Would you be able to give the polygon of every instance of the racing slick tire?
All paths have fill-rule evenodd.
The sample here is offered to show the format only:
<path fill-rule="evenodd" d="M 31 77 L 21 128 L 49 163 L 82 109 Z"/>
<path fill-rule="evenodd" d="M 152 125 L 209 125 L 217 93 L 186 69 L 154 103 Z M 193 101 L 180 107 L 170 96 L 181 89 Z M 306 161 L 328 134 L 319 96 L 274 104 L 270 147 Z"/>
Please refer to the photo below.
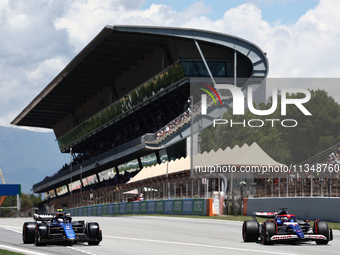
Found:
<path fill-rule="evenodd" d="M 24 244 L 33 244 L 35 240 L 36 223 L 34 222 L 26 222 L 23 224 L 22 239 Z"/>
<path fill-rule="evenodd" d="M 316 244 L 323 245 L 324 245 L 328 244 L 329 236 L 329 230 L 328 225 L 326 221 L 322 221 L 316 220 L 314 224 L 315 232 L 317 234 L 323 235 L 328 239 L 326 240 L 316 240 Z"/>
<path fill-rule="evenodd" d="M 274 235 L 275 235 L 277 231 L 276 230 L 277 227 L 275 222 L 271 221 L 267 221 L 262 224 L 261 234 L 261 238 L 262 244 L 267 245 L 273 244 L 273 242 L 269 239 Z"/>
<path fill-rule="evenodd" d="M 102 233 L 100 229 L 99 224 L 95 222 L 90 222 L 88 223 L 87 224 L 87 234 L 90 238 L 101 239 Z M 88 245 L 97 245 L 101 242 L 97 240 L 95 241 L 88 241 Z"/>
<path fill-rule="evenodd" d="M 243 222 L 242 231 L 242 237 L 244 242 L 257 242 L 259 235 L 259 227 L 257 221 L 253 220 L 247 220 Z"/>
<path fill-rule="evenodd" d="M 47 244 L 45 243 L 40 241 L 43 239 L 47 238 L 48 236 L 48 228 L 47 224 L 41 223 L 37 224 L 36 223 L 35 237 L 34 244 L 37 246 L 44 246 Z"/>

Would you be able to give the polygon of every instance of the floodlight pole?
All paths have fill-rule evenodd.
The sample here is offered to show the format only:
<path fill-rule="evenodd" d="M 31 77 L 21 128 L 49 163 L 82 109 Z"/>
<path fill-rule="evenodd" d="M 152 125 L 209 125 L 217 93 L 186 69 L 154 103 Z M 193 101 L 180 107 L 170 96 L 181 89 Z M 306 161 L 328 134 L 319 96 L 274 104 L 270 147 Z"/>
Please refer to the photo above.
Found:
<path fill-rule="evenodd" d="M 81 187 L 80 186 L 81 190 L 81 194 L 82 192 L 82 186 L 83 188 L 82 181 L 82 166 L 80 166 L 81 173 L 81 177 L 80 181 Z"/>
<path fill-rule="evenodd" d="M 190 177 L 193 178 L 193 126 L 194 122 L 193 103 L 193 95 L 191 95 L 190 98 L 190 115 L 191 113 L 190 120 L 190 131 L 191 135 L 190 140 Z"/>
<path fill-rule="evenodd" d="M 191 144 L 190 142 L 191 150 L 191 154 L 190 165 L 191 163 L 190 169 L 191 167 L 190 176 L 192 179 L 193 175 L 193 117 L 194 119 L 193 112 L 193 95 L 191 95 L 190 98 L 191 104 L 190 109 L 191 107 L 191 132 Z M 216 83 L 215 81 L 208 65 L 201 49 L 197 41 L 198 40 L 194 40 L 196 46 L 198 50 L 204 64 L 212 81 L 214 85 L 214 87 L 216 87 Z"/>
<path fill-rule="evenodd" d="M 17 194 L 17 215 L 18 219 L 20 217 L 21 203 L 20 196 L 21 195 Z"/>
<path fill-rule="evenodd" d="M 71 173 L 71 196 L 72 194 L 72 148 L 70 148 L 70 159 Z"/>
<path fill-rule="evenodd" d="M 168 178 L 168 163 L 170 162 L 167 161 L 166 174 L 166 178 Z"/>

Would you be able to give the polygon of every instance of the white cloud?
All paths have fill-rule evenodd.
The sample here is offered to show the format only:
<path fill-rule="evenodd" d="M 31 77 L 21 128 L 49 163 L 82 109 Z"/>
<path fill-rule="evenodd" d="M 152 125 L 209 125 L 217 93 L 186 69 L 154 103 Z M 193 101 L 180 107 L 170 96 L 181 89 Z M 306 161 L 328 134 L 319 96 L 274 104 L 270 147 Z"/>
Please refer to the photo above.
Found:
<path fill-rule="evenodd" d="M 299 19 L 295 24 L 287 25 L 276 24 L 268 25 L 258 25 L 262 23 L 258 18 L 253 20 L 254 24 L 244 31 L 240 31 L 243 37 L 244 37 L 260 46 L 268 55 L 270 66 L 270 76 L 275 77 L 339 77 L 340 67 L 338 61 L 340 51 L 338 49 L 340 30 L 340 17 L 336 11 L 339 6 L 340 2 L 320 1 L 319 5 L 314 9 L 310 10 Z M 254 10 L 254 14 L 248 13 L 251 16 L 258 16 L 258 12 Z"/>
<path fill-rule="evenodd" d="M 270 69 L 269 76 L 274 77 L 339 77 L 340 71 L 339 59 L 340 55 L 338 48 L 340 41 L 340 15 L 338 15 L 336 10 L 340 7 L 340 2 L 326 1 L 322 0 L 316 8 L 307 12 L 294 24 L 283 25 L 278 22 L 274 24 L 270 24 L 262 19 L 261 10 L 252 4 L 244 4 L 226 11 L 222 19 L 210 22 L 204 27 L 213 30 L 217 28 L 222 32 L 235 35 L 253 42 L 259 46 L 263 51 L 268 53 L 269 65 Z"/>
<path fill-rule="evenodd" d="M 38 65 L 35 69 L 26 71 L 26 76 L 29 82 L 36 82 L 44 78 L 44 76 L 51 76 L 56 73 L 60 72 L 66 65 L 68 63 L 63 62 L 63 60 L 59 58 L 54 58 L 50 59 L 47 59 L 42 62 L 38 63 Z"/>
<path fill-rule="evenodd" d="M 200 1 L 193 4 L 180 13 L 173 10 L 171 6 L 160 4 L 151 4 L 150 7 L 144 10 L 134 8 L 130 8 L 131 6 L 126 4 L 127 1 L 114 1 L 114 4 L 109 4 L 113 2 L 108 0 L 102 1 L 89 0 L 87 1 L 73 2 L 67 12 L 62 16 L 54 21 L 56 29 L 61 30 L 65 29 L 68 33 L 70 41 L 76 48 L 78 53 L 88 42 L 94 38 L 105 25 L 109 24 L 140 25 L 178 26 L 182 26 L 189 20 L 194 19 L 200 15 L 210 12 L 210 7 L 206 6 L 204 2 Z M 142 1 L 135 2 L 140 5 Z"/>
<path fill-rule="evenodd" d="M 68 36 L 66 32 L 58 32 L 54 27 L 53 20 L 62 13 L 66 5 L 52 0 L 40 0 L 32 2 L 28 2 L 24 0 L 19 0 L 15 1 L 0 1 L 0 32 L 2 40 L 0 46 L 0 111 L 0 125 L 5 126 L 10 126 L 10 123 L 48 83 L 65 65 L 72 57 L 74 53 L 72 46 L 67 43 Z"/>
<path fill-rule="evenodd" d="M 279 21 L 271 24 L 263 20 L 261 11 L 255 4 L 247 3 L 227 10 L 222 18 L 216 20 L 212 20 L 203 15 L 211 11 L 202 0 L 187 8 L 182 12 L 176 12 L 169 6 L 158 4 L 151 4 L 149 8 L 142 10 L 135 9 L 131 10 L 126 9 L 121 2 L 117 2 L 113 9 L 106 2 L 94 4 L 90 1 L 74 4 L 55 24 L 58 29 L 66 29 L 69 35 L 70 41 L 79 51 L 100 31 L 104 24 L 126 24 L 176 26 L 211 30 L 233 35 L 246 39 L 258 45 L 263 51 L 268 53 L 270 68 L 270 76 L 275 77 L 321 77 L 330 76 L 335 77 L 339 76 L 340 67 L 337 63 L 340 51 L 336 50 L 339 40 L 340 17 L 336 10 L 340 2 L 320 1 L 316 8 L 308 11 L 294 24 L 284 25 Z"/>

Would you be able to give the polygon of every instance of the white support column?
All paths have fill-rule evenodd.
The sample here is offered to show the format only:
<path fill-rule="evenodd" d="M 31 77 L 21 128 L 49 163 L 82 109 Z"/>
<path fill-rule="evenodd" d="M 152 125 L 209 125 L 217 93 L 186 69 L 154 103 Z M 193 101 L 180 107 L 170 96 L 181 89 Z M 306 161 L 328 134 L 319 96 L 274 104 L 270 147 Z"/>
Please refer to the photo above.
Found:
<path fill-rule="evenodd" d="M 279 175 L 278 180 L 278 197 L 281 197 L 281 191 L 280 193 L 281 185 L 281 178 Z"/>
<path fill-rule="evenodd" d="M 205 185 L 204 184 L 205 188 L 205 198 L 208 198 L 208 191 L 209 179 L 207 179 L 207 181 Z"/>
<path fill-rule="evenodd" d="M 332 174 L 330 171 L 329 176 L 329 197 L 332 197 Z"/>
<path fill-rule="evenodd" d="M 313 197 L 313 174 L 310 170 L 310 177 L 311 187 L 310 196 Z"/>
<path fill-rule="evenodd" d="M 297 172 L 295 172 L 294 183 L 294 194 L 295 192 L 294 196 L 297 197 Z"/>
<path fill-rule="evenodd" d="M 209 74 L 210 78 L 211 78 L 214 85 L 214 88 L 216 84 L 211 72 L 208 66 L 204 56 L 197 41 L 195 39 L 194 41 L 199 52 L 206 68 Z"/>
<path fill-rule="evenodd" d="M 21 203 L 20 195 L 18 193 L 17 195 L 17 217 L 20 217 Z"/>
<path fill-rule="evenodd" d="M 177 186 L 175 181 L 174 183 L 174 193 L 173 191 L 174 195 L 173 198 L 175 199 L 177 194 L 176 190 Z"/>
<path fill-rule="evenodd" d="M 166 199 L 166 185 L 164 181 L 163 184 L 163 199 Z"/>
<path fill-rule="evenodd" d="M 186 179 L 186 198 L 188 198 L 188 183 Z"/>
<path fill-rule="evenodd" d="M 271 197 L 274 197 L 273 193 L 274 187 L 273 188 L 274 182 L 274 178 L 272 175 L 271 180 Z"/>
<path fill-rule="evenodd" d="M 289 176 L 287 173 L 287 177 L 286 181 L 287 179 L 286 184 L 286 197 L 289 197 Z"/>
<path fill-rule="evenodd" d="M 237 52 L 238 51 L 234 50 L 234 85 L 237 86 Z"/>
<path fill-rule="evenodd" d="M 194 198 L 194 180 L 192 180 L 191 185 L 191 197 Z"/>
<path fill-rule="evenodd" d="M 199 178 L 198 180 L 198 198 L 200 198 L 200 181 L 202 182 L 202 178 L 201 180 Z"/>

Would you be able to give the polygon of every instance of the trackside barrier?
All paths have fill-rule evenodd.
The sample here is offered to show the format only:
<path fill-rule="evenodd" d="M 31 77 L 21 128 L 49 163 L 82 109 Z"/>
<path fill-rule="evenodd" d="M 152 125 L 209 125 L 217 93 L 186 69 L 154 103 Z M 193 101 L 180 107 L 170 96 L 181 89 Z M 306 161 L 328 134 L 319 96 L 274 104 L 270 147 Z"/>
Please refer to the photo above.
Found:
<path fill-rule="evenodd" d="M 72 216 L 111 216 L 127 214 L 164 214 L 187 215 L 201 215 L 205 216 L 211 214 L 212 199 L 170 199 L 166 200 L 156 200 L 127 202 L 115 203 L 81 207 L 77 208 L 67 209 L 66 212 L 70 212 Z"/>
<path fill-rule="evenodd" d="M 298 218 L 303 219 L 309 219 L 314 220 L 319 219 L 334 222 L 340 222 L 339 214 L 340 208 L 340 197 L 282 197 L 280 198 L 248 198 L 246 202 L 246 212 L 243 213 L 251 216 L 254 211 L 274 211 L 274 212 L 278 211 L 280 207 L 287 207 L 289 212 L 296 214 Z"/>

